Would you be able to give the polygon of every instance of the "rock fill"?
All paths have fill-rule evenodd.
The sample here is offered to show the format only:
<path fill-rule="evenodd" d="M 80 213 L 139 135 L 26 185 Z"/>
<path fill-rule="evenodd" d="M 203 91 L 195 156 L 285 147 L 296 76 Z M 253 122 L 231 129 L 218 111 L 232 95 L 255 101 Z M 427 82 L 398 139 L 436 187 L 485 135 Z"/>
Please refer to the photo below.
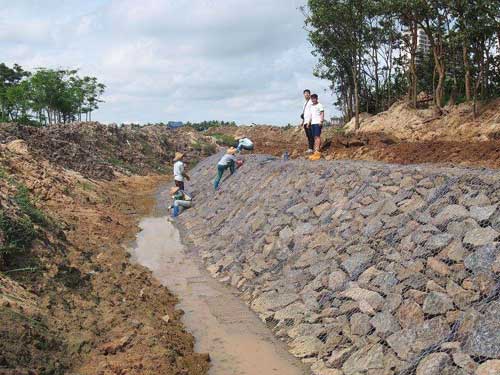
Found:
<path fill-rule="evenodd" d="M 290 348 L 291 353 L 310 365 L 315 375 L 404 374 L 469 374 L 497 366 L 500 355 L 500 204 L 500 172 L 429 166 L 404 166 L 348 161 L 327 162 L 287 161 L 260 155 L 252 155 L 235 175 L 224 180 L 218 193 L 213 191 L 212 183 L 216 170 L 217 155 L 202 161 L 191 173 L 192 179 L 187 189 L 193 193 L 195 207 L 182 213 L 178 221 L 185 240 L 193 251 L 201 256 L 214 277 L 237 288 L 249 305 Z"/>

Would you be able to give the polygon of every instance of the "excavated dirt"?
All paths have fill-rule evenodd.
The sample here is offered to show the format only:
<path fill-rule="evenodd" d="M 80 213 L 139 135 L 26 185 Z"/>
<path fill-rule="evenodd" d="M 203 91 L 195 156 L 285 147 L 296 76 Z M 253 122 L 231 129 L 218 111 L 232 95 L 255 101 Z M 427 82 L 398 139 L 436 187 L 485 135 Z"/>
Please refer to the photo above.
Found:
<path fill-rule="evenodd" d="M 405 141 L 383 133 L 340 134 L 338 129 L 326 128 L 323 134 L 323 143 L 322 152 L 325 160 L 340 160 L 347 159 L 373 161 L 381 161 L 402 164 L 427 163 L 450 164 L 465 166 L 483 167 L 496 169 L 500 167 L 500 140 L 495 138 L 484 141 L 462 140 L 452 141 Z M 253 140 L 255 144 L 255 153 L 262 153 L 281 156 L 287 150 L 292 158 L 299 158 L 305 155 L 304 151 L 307 147 L 306 140 L 302 129 L 296 128 L 291 129 L 267 126 L 248 126 L 235 129 L 229 128 L 219 128 L 211 130 L 208 134 L 221 133 L 237 136 L 245 135 Z"/>
<path fill-rule="evenodd" d="M 500 101 L 496 100 L 479 107 L 479 115 L 474 118 L 471 106 L 464 104 L 445 108 L 445 113 L 438 116 L 432 108 L 413 110 L 401 101 L 397 103 L 387 111 L 374 116 L 363 115 L 359 131 L 354 132 L 353 121 L 349 122 L 344 129 L 329 127 L 323 128 L 323 157 L 328 160 L 337 160 L 348 159 L 385 162 L 402 164 L 425 163 L 433 163 L 492 168 L 500 168 Z M 288 128 L 268 126 L 243 126 L 238 128 L 226 127 L 211 129 L 208 134 L 220 133 L 235 136 L 247 136 L 255 142 L 255 152 L 280 156 L 287 150 L 292 158 L 302 157 L 307 147 L 306 139 L 302 128 L 296 127 Z"/>
<path fill-rule="evenodd" d="M 185 163 L 194 164 L 201 158 L 214 153 L 216 148 L 214 141 L 189 128 L 171 129 L 162 125 L 153 125 L 140 127 L 135 125 L 105 125 L 95 122 L 60 124 L 43 127 L 26 126 L 9 123 L 0 124 L 0 143 L 5 143 L 18 139 L 24 140 L 28 145 L 32 153 L 39 158 L 47 159 L 53 163 L 78 172 L 86 177 L 110 180 L 121 174 L 132 175 L 144 175 L 150 173 L 163 173 L 167 172 L 175 151 L 181 151 L 186 153 Z"/>
<path fill-rule="evenodd" d="M 114 181 L 91 180 L 39 157 L 23 141 L 17 140 L 0 147 L 0 281 L 0 374 L 172 374 L 205 374 L 209 366 L 207 355 L 193 353 L 194 338 L 185 331 L 181 322 L 182 311 L 174 309 L 178 300 L 154 278 L 145 268 L 131 263 L 124 245 L 133 240 L 139 218 L 152 210 L 156 188 L 169 177 L 162 176 L 126 177 L 115 171 Z M 19 232 L 23 230 L 33 243 L 24 250 L 12 250 L 19 245 Z M 22 199 L 22 192 L 28 192 L 31 204 Z"/>

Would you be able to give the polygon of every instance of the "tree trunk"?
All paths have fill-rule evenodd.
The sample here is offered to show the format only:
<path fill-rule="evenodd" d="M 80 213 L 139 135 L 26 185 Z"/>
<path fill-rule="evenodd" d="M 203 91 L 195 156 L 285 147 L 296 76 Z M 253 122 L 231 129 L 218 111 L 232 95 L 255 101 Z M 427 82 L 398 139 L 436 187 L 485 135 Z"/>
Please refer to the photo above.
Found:
<path fill-rule="evenodd" d="M 465 70 L 465 85 L 466 101 L 470 103 L 471 97 L 471 79 L 470 66 L 468 56 L 468 50 L 466 45 L 464 45 L 463 48 L 463 62 Z"/>
<path fill-rule="evenodd" d="M 416 53 L 418 37 L 418 29 L 416 23 L 412 22 L 410 27 L 411 31 L 410 56 L 410 101 L 413 108 L 417 108 L 417 82 L 416 59 Z"/>
<path fill-rule="evenodd" d="M 358 84 L 358 79 L 357 64 L 353 64 L 355 65 L 352 68 L 353 79 L 354 89 L 354 95 L 355 115 L 355 130 L 359 130 L 359 94 L 358 89 L 359 91 Z"/>

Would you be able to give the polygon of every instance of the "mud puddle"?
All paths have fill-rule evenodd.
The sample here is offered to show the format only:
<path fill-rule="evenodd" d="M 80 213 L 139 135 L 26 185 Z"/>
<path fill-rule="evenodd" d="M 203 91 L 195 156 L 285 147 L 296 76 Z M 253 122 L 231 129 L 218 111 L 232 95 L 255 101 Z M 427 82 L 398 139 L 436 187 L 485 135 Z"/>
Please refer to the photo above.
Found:
<path fill-rule="evenodd" d="M 134 260 L 152 270 L 154 275 L 180 299 L 178 307 L 185 311 L 183 322 L 187 328 L 196 338 L 196 351 L 210 353 L 211 361 L 210 375 L 302 375 L 307 373 L 302 364 L 287 352 L 283 343 L 277 340 L 252 311 L 235 295 L 233 290 L 214 279 L 205 271 L 194 255 L 187 254 L 180 240 L 178 230 L 164 217 L 144 218 L 140 224 L 141 231 L 137 237 L 135 249 L 131 251 Z"/>

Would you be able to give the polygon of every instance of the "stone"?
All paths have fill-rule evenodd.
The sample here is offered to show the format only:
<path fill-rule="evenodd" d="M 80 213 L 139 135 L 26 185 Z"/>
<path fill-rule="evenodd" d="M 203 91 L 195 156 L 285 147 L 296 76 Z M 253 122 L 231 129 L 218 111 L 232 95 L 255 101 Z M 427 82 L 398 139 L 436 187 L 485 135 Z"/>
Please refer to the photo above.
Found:
<path fill-rule="evenodd" d="M 291 354 L 299 358 L 309 357 L 317 354 L 321 349 L 324 343 L 315 336 L 300 336 L 294 340 L 289 344 L 291 348 L 290 351 Z"/>
<path fill-rule="evenodd" d="M 410 359 L 412 354 L 412 345 L 416 338 L 416 334 L 413 329 L 409 328 L 410 329 L 404 329 L 398 332 L 393 334 L 387 338 L 387 342 L 390 347 L 394 350 L 399 358 L 406 360 Z"/>
<path fill-rule="evenodd" d="M 474 273 L 487 272 L 491 270 L 494 263 L 498 254 L 500 253 L 500 249 L 497 249 L 496 244 L 491 244 L 491 243 L 484 246 L 478 248 L 464 259 L 464 264 L 466 268 L 470 270 Z"/>
<path fill-rule="evenodd" d="M 342 371 L 337 369 L 329 368 L 326 367 L 325 363 L 321 360 L 316 362 L 311 366 L 311 369 L 312 375 L 343 375 Z"/>
<path fill-rule="evenodd" d="M 475 373 L 475 375 L 496 375 L 500 374 L 500 360 L 488 360 L 482 364 L 478 367 Z"/>
<path fill-rule="evenodd" d="M 349 357 L 353 350 L 353 349 L 354 348 L 350 347 L 349 348 L 339 349 L 333 350 L 331 354 L 331 355 L 327 361 L 327 363 L 330 367 L 334 367 L 336 368 L 341 367 L 345 360 Z"/>
<path fill-rule="evenodd" d="M 450 271 L 448 266 L 443 262 L 437 259 L 437 258 L 432 257 L 427 259 L 427 266 L 435 272 L 443 276 L 449 275 Z"/>
<path fill-rule="evenodd" d="M 426 242 L 425 245 L 426 249 L 430 250 L 431 251 L 438 251 L 442 249 L 448 245 L 452 240 L 453 238 L 450 234 L 444 233 L 443 234 L 439 234 L 431 236 Z"/>
<path fill-rule="evenodd" d="M 358 277 L 370 264 L 373 258 L 374 254 L 373 249 L 368 251 L 363 251 L 356 253 L 352 255 L 346 260 L 341 264 L 342 268 L 348 273 L 350 277 Z"/>
<path fill-rule="evenodd" d="M 477 366 L 477 365 L 471 357 L 467 354 L 460 351 L 453 353 L 452 358 L 453 358 L 453 362 L 459 367 L 465 369 L 468 373 L 472 373 L 476 370 Z"/>
<path fill-rule="evenodd" d="M 332 272 L 329 276 L 328 281 L 328 288 L 334 291 L 342 290 L 347 279 L 347 275 L 342 271 L 341 270 L 337 270 Z"/>
<path fill-rule="evenodd" d="M 469 245 L 471 246 L 478 247 L 490 244 L 492 242 L 497 238 L 498 238 L 500 234 L 496 231 L 490 227 L 483 228 L 482 227 L 473 229 L 466 233 L 463 241 L 465 245 Z"/>
<path fill-rule="evenodd" d="M 465 218 L 469 216 L 468 210 L 464 207 L 460 205 L 450 205 L 445 207 L 442 211 L 437 214 L 432 221 L 433 225 L 440 226 L 446 225 L 452 221 L 456 221 Z"/>
<path fill-rule="evenodd" d="M 370 317 L 367 315 L 360 313 L 354 313 L 351 317 L 350 322 L 351 334 L 356 335 L 365 335 L 369 333 L 372 329 L 372 327 L 370 324 Z"/>
<path fill-rule="evenodd" d="M 329 202 L 325 202 L 321 204 L 313 207 L 313 213 L 318 217 L 319 217 L 327 210 L 331 207 L 331 204 Z"/>
<path fill-rule="evenodd" d="M 454 308 L 452 300 L 447 294 L 433 291 L 428 294 L 424 301 L 423 308 L 424 313 L 432 315 L 443 314 L 450 310 Z"/>
<path fill-rule="evenodd" d="M 161 319 L 166 323 L 168 323 L 170 320 L 170 316 L 167 314 L 163 316 L 162 317 Z"/>
<path fill-rule="evenodd" d="M 276 311 L 283 308 L 299 299 L 299 296 L 295 293 L 280 293 L 273 291 L 272 292 L 268 292 L 258 297 L 253 301 L 251 305 L 252 309 L 258 312 L 265 312 L 269 310 Z"/>
<path fill-rule="evenodd" d="M 424 314 L 420 306 L 416 302 L 407 300 L 403 302 L 403 303 L 397 311 L 396 316 L 399 322 L 403 328 L 407 328 L 413 326 L 417 324 L 423 323 L 424 319 Z"/>
<path fill-rule="evenodd" d="M 447 353 L 439 352 L 437 353 L 432 353 L 428 355 L 423 359 L 419 363 L 416 370 L 416 375 L 442 375 L 442 371 L 450 362 L 450 358 Z"/>
<path fill-rule="evenodd" d="M 480 356 L 493 359 L 500 358 L 500 301 L 495 301 L 490 303 L 485 312 L 479 319 L 476 319 L 472 330 L 468 335 L 464 348 L 464 350 L 467 354 L 475 356 Z"/>
<path fill-rule="evenodd" d="M 489 220 L 495 212 L 497 209 L 497 205 L 491 205 L 489 206 L 485 206 L 481 207 L 475 206 L 470 207 L 470 214 L 472 218 L 479 222 L 484 222 Z"/>
<path fill-rule="evenodd" d="M 446 249 L 446 254 L 449 259 L 455 262 L 459 262 L 463 261 L 463 260 L 467 254 L 467 252 L 463 246 L 462 245 L 461 241 L 452 241 L 452 242 Z"/>
<path fill-rule="evenodd" d="M 380 344 L 375 344 L 372 346 L 367 346 L 353 353 L 343 364 L 342 369 L 345 375 L 353 375 L 375 369 L 384 369 L 384 347 Z"/>
<path fill-rule="evenodd" d="M 370 320 L 370 324 L 374 327 L 376 331 L 375 333 L 381 337 L 384 338 L 391 334 L 396 332 L 400 330 L 401 328 L 396 319 L 393 315 L 387 312 L 381 312 L 377 314 Z"/>
<path fill-rule="evenodd" d="M 305 314 L 306 308 L 304 304 L 300 302 L 296 302 L 289 305 L 283 309 L 277 311 L 274 315 L 274 319 L 279 320 L 293 319 L 297 319 L 301 317 Z"/>
<path fill-rule="evenodd" d="M 357 287 L 352 287 L 340 293 L 340 297 L 349 298 L 353 300 L 358 302 L 363 301 L 367 302 L 374 310 L 379 310 L 383 303 L 384 299 L 381 295 L 376 292 L 361 288 Z"/>

